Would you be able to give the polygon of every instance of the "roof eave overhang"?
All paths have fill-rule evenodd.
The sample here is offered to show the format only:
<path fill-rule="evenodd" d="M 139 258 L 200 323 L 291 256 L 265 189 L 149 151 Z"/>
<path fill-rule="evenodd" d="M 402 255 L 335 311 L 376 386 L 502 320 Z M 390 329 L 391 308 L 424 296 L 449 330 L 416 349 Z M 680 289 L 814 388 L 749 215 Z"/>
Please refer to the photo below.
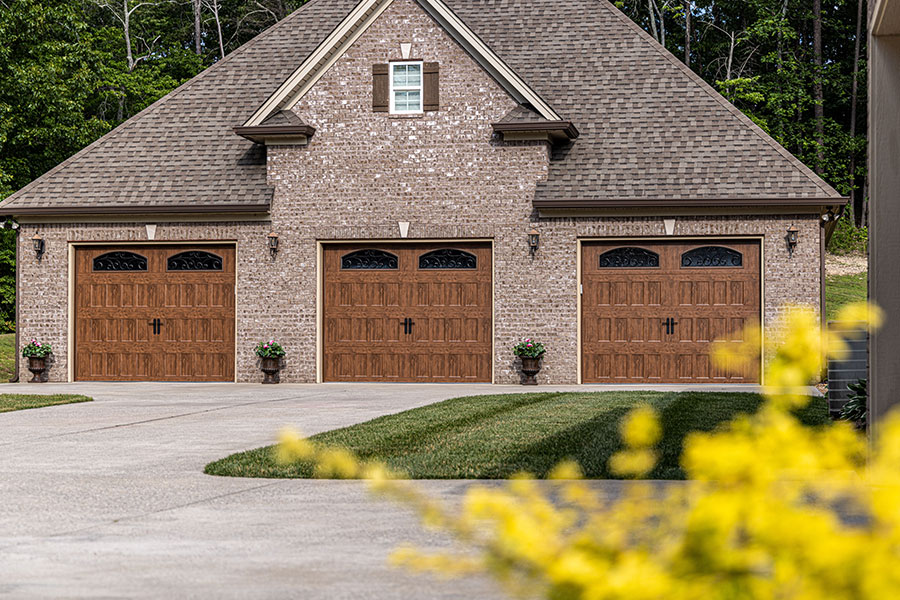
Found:
<path fill-rule="evenodd" d="M 233 129 L 234 133 L 249 140 L 259 144 L 290 144 L 305 145 L 315 132 L 315 128 L 309 125 L 282 125 L 280 126 L 238 126 Z"/>
<path fill-rule="evenodd" d="M 807 198 L 682 198 L 678 199 L 666 198 L 622 198 L 605 200 L 591 199 L 580 199 L 560 200 L 538 199 L 533 200 L 533 206 L 543 216 L 578 216 L 582 215 L 589 216 L 626 210 L 636 212 L 651 210 L 664 211 L 668 213 L 687 212 L 712 209 L 734 212 L 746 212 L 750 210 L 758 210 L 764 212 L 780 212 L 787 213 L 794 211 L 806 213 L 833 211 L 847 204 L 850 199 L 845 197 L 811 197 Z"/>
<path fill-rule="evenodd" d="M 265 214 L 269 212 L 270 204 L 259 205 L 231 204 L 176 206 L 143 205 L 111 206 L 69 207 L 10 207 L 0 208 L 0 213 L 14 217 L 27 216 L 95 216 L 153 214 L 180 215 L 237 214 Z"/>
<path fill-rule="evenodd" d="M 514 139 L 518 136 L 523 135 L 546 135 L 549 140 L 575 140 L 580 134 L 578 130 L 571 121 L 561 121 L 550 121 L 543 123 L 507 123 L 501 122 L 492 124 L 492 130 L 503 134 L 505 139 Z"/>

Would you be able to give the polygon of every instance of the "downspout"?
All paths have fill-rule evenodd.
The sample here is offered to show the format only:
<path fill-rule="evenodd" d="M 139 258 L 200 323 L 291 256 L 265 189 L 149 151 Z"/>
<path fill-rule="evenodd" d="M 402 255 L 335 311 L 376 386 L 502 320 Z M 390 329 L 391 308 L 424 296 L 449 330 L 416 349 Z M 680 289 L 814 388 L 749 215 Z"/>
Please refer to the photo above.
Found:
<path fill-rule="evenodd" d="M 819 218 L 819 312 L 822 316 L 822 329 L 826 328 L 828 324 L 825 319 L 825 228 L 828 224 Z"/>
<path fill-rule="evenodd" d="M 14 235 L 15 251 L 15 344 L 15 371 L 13 376 L 8 383 L 15 383 L 19 382 L 20 356 L 19 350 L 20 346 L 19 300 L 19 279 L 20 275 L 19 252 L 19 236 L 20 228 L 16 226 Z"/>

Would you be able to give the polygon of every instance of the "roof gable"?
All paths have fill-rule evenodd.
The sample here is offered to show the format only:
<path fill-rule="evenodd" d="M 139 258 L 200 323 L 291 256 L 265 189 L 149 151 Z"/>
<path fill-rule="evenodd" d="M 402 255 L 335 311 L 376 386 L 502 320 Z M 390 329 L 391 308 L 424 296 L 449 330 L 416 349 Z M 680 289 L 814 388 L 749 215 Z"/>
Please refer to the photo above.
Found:
<path fill-rule="evenodd" d="M 321 77 L 391 4 L 394 0 L 362 0 L 347 16 L 260 107 L 242 126 L 249 127 L 258 126 L 275 113 L 295 105 Z M 555 121 L 561 120 L 559 114 L 497 55 L 441 0 L 416 0 L 431 17 L 450 35 L 513 97 L 521 104 L 532 106 L 536 112 L 545 119 Z"/>

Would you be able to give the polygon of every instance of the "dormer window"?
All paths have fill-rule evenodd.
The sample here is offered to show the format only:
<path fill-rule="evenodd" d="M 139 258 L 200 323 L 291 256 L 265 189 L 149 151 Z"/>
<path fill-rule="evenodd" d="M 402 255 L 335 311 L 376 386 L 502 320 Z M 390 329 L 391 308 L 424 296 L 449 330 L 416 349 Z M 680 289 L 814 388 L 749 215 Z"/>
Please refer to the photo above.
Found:
<path fill-rule="evenodd" d="M 423 112 L 423 62 L 395 62 L 390 64 L 390 114 L 406 114 Z"/>

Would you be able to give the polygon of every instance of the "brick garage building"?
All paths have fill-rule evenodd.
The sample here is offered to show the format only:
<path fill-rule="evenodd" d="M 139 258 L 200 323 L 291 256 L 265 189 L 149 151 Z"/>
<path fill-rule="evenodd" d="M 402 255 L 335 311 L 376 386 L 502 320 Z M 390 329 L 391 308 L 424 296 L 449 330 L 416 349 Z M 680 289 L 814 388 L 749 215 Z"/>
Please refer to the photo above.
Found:
<path fill-rule="evenodd" d="M 771 321 L 786 302 L 821 306 L 824 219 L 845 200 L 604 0 L 530 1 L 312 0 L 303 8 L 3 202 L 0 211 L 19 220 L 19 335 L 51 342 L 55 351 L 50 380 L 260 380 L 254 343 L 276 337 L 288 349 L 281 381 L 519 381 L 511 346 L 524 334 L 538 338 L 550 347 L 540 379 L 547 383 L 604 382 L 745 382 L 758 380 L 758 373 L 725 373 L 708 364 L 713 339 L 733 339 L 748 320 Z M 786 243 L 788 229 L 796 229 L 797 244 Z M 43 253 L 33 250 L 33 237 L 43 239 Z"/>

